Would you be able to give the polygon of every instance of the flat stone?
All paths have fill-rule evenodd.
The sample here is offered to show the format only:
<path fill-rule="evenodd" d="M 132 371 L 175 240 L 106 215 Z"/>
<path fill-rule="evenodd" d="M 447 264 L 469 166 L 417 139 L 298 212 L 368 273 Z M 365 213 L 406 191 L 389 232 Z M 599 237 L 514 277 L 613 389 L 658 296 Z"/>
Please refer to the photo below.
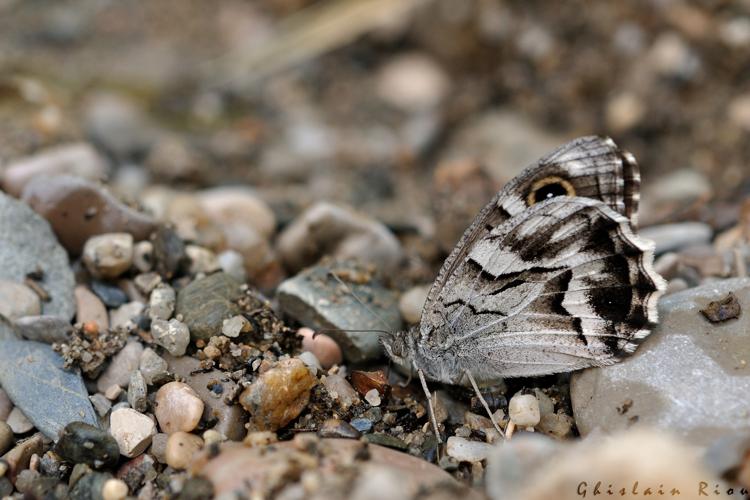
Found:
<path fill-rule="evenodd" d="M 167 375 L 168 366 L 166 361 L 161 357 L 151 348 L 146 348 L 142 353 L 139 364 L 139 370 L 142 374 L 147 384 L 151 385 L 156 382 L 163 381 Z"/>
<path fill-rule="evenodd" d="M 573 375 L 571 382 L 571 399 L 577 426 L 583 436 L 598 428 L 610 432 L 631 427 L 648 426 L 677 434 L 696 444 L 706 444 L 728 433 L 750 430 L 750 417 L 746 403 L 750 380 L 750 278 L 738 278 L 715 282 L 669 295 L 659 302 L 660 324 L 631 357 L 613 366 L 588 369 Z M 710 302 L 725 298 L 730 291 L 734 293 L 742 309 L 739 318 L 720 323 L 711 323 L 699 312 Z"/>
<path fill-rule="evenodd" d="M 51 439 L 57 439 L 59 433 L 69 422 L 81 421 L 97 426 L 98 419 L 88 398 L 88 393 L 78 371 L 68 371 L 63 368 L 63 359 L 48 345 L 36 342 L 16 340 L 5 340 L 0 342 L 0 383 L 14 404 L 21 409 L 37 429 Z"/>
<path fill-rule="evenodd" d="M 163 385 L 157 392 L 155 398 L 155 415 L 161 430 L 168 434 L 180 431 L 189 432 L 196 428 L 203 414 L 204 408 L 204 403 L 195 391 L 187 384 L 175 381 Z"/>
<path fill-rule="evenodd" d="M 177 375 L 196 392 L 205 405 L 202 419 L 208 423 L 214 423 L 213 430 L 217 431 L 230 440 L 239 441 L 243 439 L 246 432 L 244 425 L 247 420 L 247 414 L 239 404 L 227 404 L 224 399 L 224 395 L 235 393 L 237 386 L 236 382 L 232 380 L 223 372 L 215 369 L 208 371 L 200 370 L 200 361 L 189 356 L 175 357 L 165 354 L 164 359 L 168 362 L 169 370 Z M 221 387 L 221 395 L 209 389 L 209 385 L 214 386 L 218 383 Z"/>
<path fill-rule="evenodd" d="M 110 417 L 110 432 L 117 442 L 121 454 L 128 457 L 134 457 L 143 453 L 150 444 L 152 436 L 156 433 L 156 426 L 153 420 L 147 416 L 130 408 L 121 408 L 113 411 Z"/>
<path fill-rule="evenodd" d="M 108 172 L 108 167 L 105 159 L 88 143 L 71 143 L 44 149 L 33 155 L 16 160 L 8 165 L 4 170 L 2 177 L 2 185 L 4 190 L 16 197 L 20 196 L 27 183 L 32 179 L 39 176 L 50 176 L 66 174 L 95 181 L 104 180 Z"/>
<path fill-rule="evenodd" d="M 66 426 L 54 448 L 55 452 L 71 463 L 85 463 L 95 468 L 112 468 L 117 464 L 120 454 L 117 442 L 109 433 L 94 426 L 80 422 L 72 422 Z"/>
<path fill-rule="evenodd" d="M 327 329 L 326 334 L 330 335 L 342 349 L 345 359 L 351 362 L 360 362 L 381 357 L 382 349 L 378 335 L 370 332 L 358 332 L 350 330 L 387 330 L 395 332 L 401 330 L 402 325 L 397 296 L 372 279 L 363 284 L 345 281 L 346 289 L 329 273 L 333 271 L 342 276 L 348 272 L 358 273 L 362 271 L 347 264 L 340 265 L 318 266 L 310 268 L 283 282 L 277 290 L 277 297 L 282 311 L 306 326 L 318 330 Z M 377 316 L 358 302 L 352 292 L 372 310 Z"/>
<path fill-rule="evenodd" d="M 16 332 L 22 337 L 27 340 L 42 342 L 49 344 L 68 341 L 72 332 L 72 326 L 69 320 L 58 316 L 43 315 L 37 316 L 28 316 L 17 319 L 14 323 Z"/>
<path fill-rule="evenodd" d="M 340 375 L 336 374 L 329 374 L 323 380 L 323 384 L 329 394 L 334 400 L 338 400 L 341 405 L 345 408 L 349 407 L 360 400 L 358 394 L 348 381 Z"/>
<path fill-rule="evenodd" d="M 12 320 L 25 316 L 36 315 L 40 314 L 41 310 L 41 302 L 39 296 L 31 289 L 23 284 L 5 280 L 0 280 L 0 315 Z"/>
<path fill-rule="evenodd" d="M 67 254 L 57 241 L 48 222 L 31 210 L 29 206 L 0 192 L 0 239 L 3 243 L 0 247 L 0 280 L 7 280 L 22 284 L 27 275 L 40 272 L 42 278 L 37 282 L 49 296 L 50 300 L 41 304 L 42 314 L 60 316 L 71 320 L 75 310 L 73 295 L 74 279 Z"/>
<path fill-rule="evenodd" d="M 192 340 L 202 339 L 206 340 L 215 335 L 221 334 L 223 321 L 241 313 L 240 309 L 236 302 L 241 297 L 240 283 L 225 273 L 221 272 L 194 281 L 178 292 L 177 299 L 176 313 L 181 314 L 190 331 Z"/>
<path fill-rule="evenodd" d="M 73 255 L 79 255 L 86 241 L 93 236 L 114 232 L 131 234 L 136 241 L 147 239 L 157 226 L 153 219 L 127 206 L 113 196 L 98 184 L 79 178 L 67 176 L 56 176 L 51 178 L 39 177 L 28 183 L 24 190 L 22 199 L 38 213 L 48 220 L 63 246 Z"/>
<path fill-rule="evenodd" d="M 141 356 L 144 348 L 140 342 L 131 339 L 113 358 L 110 363 L 97 381 L 97 391 L 104 393 L 112 386 L 116 385 L 122 388 L 127 387 L 132 372 L 138 368 Z"/>
<path fill-rule="evenodd" d="M 97 324 L 100 332 L 106 331 L 109 327 L 109 318 L 106 307 L 99 298 L 84 285 L 79 285 L 75 287 L 74 293 L 76 300 L 76 321 L 80 323 L 87 323 L 91 322 Z"/>
<path fill-rule="evenodd" d="M 311 389 L 317 384 L 317 380 L 301 360 L 294 358 L 282 361 L 265 372 L 240 394 L 239 402 L 250 415 L 250 425 L 252 430 L 269 431 L 275 431 L 297 418 L 306 407 L 309 401 Z"/>
<path fill-rule="evenodd" d="M 333 419 L 328 419 L 322 423 L 318 431 L 318 435 L 323 438 L 339 438 L 358 439 L 361 435 L 360 431 L 350 424 L 344 421 L 335 418 Z"/>

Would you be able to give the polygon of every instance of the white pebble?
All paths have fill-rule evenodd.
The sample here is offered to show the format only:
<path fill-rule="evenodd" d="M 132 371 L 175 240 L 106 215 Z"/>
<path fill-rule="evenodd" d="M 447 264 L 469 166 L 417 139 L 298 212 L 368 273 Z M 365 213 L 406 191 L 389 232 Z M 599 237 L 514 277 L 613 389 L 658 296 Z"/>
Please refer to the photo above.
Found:
<path fill-rule="evenodd" d="M 166 349 L 172 356 L 180 356 L 184 355 L 189 344 L 190 340 L 190 333 L 188 327 L 184 323 L 174 319 L 167 321 L 160 319 L 154 319 L 151 324 L 151 332 L 156 343 Z"/>
<path fill-rule="evenodd" d="M 226 250 L 218 255 L 218 262 L 224 272 L 230 275 L 239 281 L 243 283 L 245 282 L 247 278 L 242 255 L 234 250 Z"/>
<path fill-rule="evenodd" d="M 540 420 L 540 411 L 539 402 L 535 396 L 530 394 L 526 394 L 516 393 L 511 399 L 509 403 L 509 417 L 518 427 L 532 427 L 538 424 Z"/>
<path fill-rule="evenodd" d="M 377 389 L 373 388 L 365 394 L 364 398 L 370 405 L 376 407 L 381 404 L 381 398 L 379 393 Z"/>
<path fill-rule="evenodd" d="M 233 338 L 238 337 L 241 333 L 245 333 L 251 331 L 251 324 L 243 315 L 237 315 L 224 320 L 222 324 L 222 334 L 228 337 Z"/>
<path fill-rule="evenodd" d="M 312 371 L 315 376 L 318 372 L 322 371 L 322 366 L 317 358 L 313 352 L 305 351 L 299 355 L 298 358 L 303 361 L 308 368 Z"/>
<path fill-rule="evenodd" d="M 123 480 L 111 478 L 105 481 L 101 492 L 103 500 L 121 500 L 127 497 L 128 493 L 128 486 Z"/>
<path fill-rule="evenodd" d="M 139 455 L 147 448 L 151 441 L 152 436 L 156 433 L 156 425 L 149 417 L 130 408 L 120 408 L 112 412 L 110 416 L 110 432 L 117 442 L 120 449 L 120 453 L 127 457 L 134 457 Z"/>
<path fill-rule="evenodd" d="M 142 241 L 135 244 L 133 256 L 133 263 L 136 269 L 142 273 L 150 272 L 152 268 L 154 260 L 153 251 L 153 244 L 149 241 Z"/>
<path fill-rule="evenodd" d="M 149 304 L 150 309 L 149 314 L 151 319 L 157 319 L 166 320 L 170 319 L 174 311 L 176 298 L 176 294 L 173 288 L 166 284 L 162 284 L 158 286 L 151 292 Z"/>
<path fill-rule="evenodd" d="M 89 238 L 84 245 L 83 254 L 83 260 L 88 270 L 94 277 L 111 279 L 117 277 L 129 269 L 133 260 L 133 237 L 128 233 L 108 233 Z"/>
<path fill-rule="evenodd" d="M 461 462 L 478 462 L 484 460 L 487 456 L 492 448 L 492 446 L 486 443 L 477 441 L 473 441 L 460 437 L 452 436 L 448 438 L 446 451 L 447 455 Z"/>
<path fill-rule="evenodd" d="M 189 272 L 194 275 L 200 273 L 211 273 L 221 269 L 219 262 L 215 253 L 209 249 L 196 245 L 187 245 L 185 251 L 190 261 Z"/>
<path fill-rule="evenodd" d="M 407 323 L 412 324 L 419 323 L 423 306 L 425 302 L 430 288 L 426 286 L 416 286 L 403 293 L 399 301 L 399 309 L 403 318 Z"/>

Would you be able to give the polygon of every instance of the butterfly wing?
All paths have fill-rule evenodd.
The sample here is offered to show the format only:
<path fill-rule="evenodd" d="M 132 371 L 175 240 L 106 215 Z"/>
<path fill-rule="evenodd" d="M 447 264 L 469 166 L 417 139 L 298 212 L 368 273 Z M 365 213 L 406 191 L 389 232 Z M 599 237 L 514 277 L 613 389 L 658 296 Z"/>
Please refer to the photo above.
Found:
<path fill-rule="evenodd" d="M 560 148 L 508 184 L 477 217 L 445 264 L 429 295 L 420 326 L 419 348 L 425 360 L 451 358 L 455 365 L 444 373 L 433 373 L 432 377 L 447 381 L 468 368 L 480 381 L 515 376 L 539 375 L 610 363 L 623 353 L 632 352 L 656 320 L 656 301 L 664 282 L 652 269 L 653 253 L 649 245 L 634 234 L 638 176 L 634 160 L 606 138 L 582 138 Z M 536 199 L 530 196 L 551 177 L 561 184 L 552 190 L 568 189 L 567 195 Z"/>

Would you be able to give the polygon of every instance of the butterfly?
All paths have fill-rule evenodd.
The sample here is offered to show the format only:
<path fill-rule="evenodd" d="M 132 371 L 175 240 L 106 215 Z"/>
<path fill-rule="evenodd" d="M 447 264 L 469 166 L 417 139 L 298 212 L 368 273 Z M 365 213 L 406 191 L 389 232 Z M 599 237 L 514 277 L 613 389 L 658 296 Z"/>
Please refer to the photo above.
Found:
<path fill-rule="evenodd" d="M 430 400 L 425 380 L 473 387 L 482 400 L 478 386 L 494 384 L 505 378 L 538 376 L 612 364 L 635 351 L 658 321 L 657 302 L 666 285 L 653 267 L 653 243 L 637 236 L 640 175 L 634 156 L 620 149 L 610 138 L 590 136 L 571 141 L 536 162 L 504 186 L 476 217 L 444 263 L 427 297 L 418 327 L 401 334 L 385 334 L 380 338 L 387 355 L 396 363 L 416 371 Z"/>

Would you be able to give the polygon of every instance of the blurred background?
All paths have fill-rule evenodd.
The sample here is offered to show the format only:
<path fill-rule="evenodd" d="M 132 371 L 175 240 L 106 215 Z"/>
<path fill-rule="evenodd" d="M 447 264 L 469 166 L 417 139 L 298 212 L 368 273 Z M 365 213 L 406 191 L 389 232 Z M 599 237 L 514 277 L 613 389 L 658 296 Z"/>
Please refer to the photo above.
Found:
<path fill-rule="evenodd" d="M 505 181 L 554 147 L 578 135 L 605 134 L 636 155 L 644 174 L 643 224 L 690 218 L 710 222 L 718 231 L 737 222 L 736 201 L 750 191 L 748 159 L 750 124 L 750 1 L 641 0 L 629 2 L 458 0 L 294 0 L 220 1 L 0 0 L 0 163 L 52 145 L 77 140 L 90 141 L 109 158 L 111 184 L 121 194 L 148 205 L 140 195 L 156 184 L 189 189 L 228 184 L 249 184 L 274 209 L 280 228 L 317 199 L 345 203 L 382 221 L 401 237 L 418 234 L 437 242 L 437 254 L 448 251 L 475 213 Z"/>

